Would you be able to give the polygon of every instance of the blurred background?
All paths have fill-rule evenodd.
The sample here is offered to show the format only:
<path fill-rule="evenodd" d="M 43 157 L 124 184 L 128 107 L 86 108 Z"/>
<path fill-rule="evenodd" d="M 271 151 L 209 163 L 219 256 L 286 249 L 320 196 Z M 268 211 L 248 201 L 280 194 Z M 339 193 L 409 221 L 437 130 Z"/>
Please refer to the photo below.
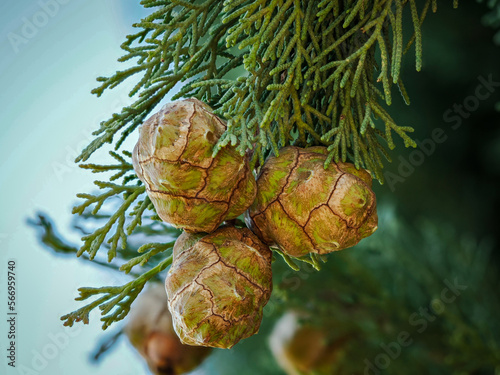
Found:
<path fill-rule="evenodd" d="M 331 255 L 320 274 L 304 269 L 295 274 L 281 263 L 274 264 L 275 293 L 266 310 L 260 333 L 225 351 L 215 350 L 196 372 L 203 374 L 252 374 L 284 374 L 274 357 L 293 357 L 293 351 L 279 350 L 284 345 L 275 322 L 280 321 L 290 335 L 293 324 L 290 311 L 312 327 L 303 337 L 316 337 L 314 331 L 333 332 L 329 338 L 317 337 L 313 351 L 330 353 L 319 359 L 291 359 L 306 367 L 321 360 L 328 373 L 470 373 L 485 374 L 500 373 L 498 269 L 499 262 L 500 162 L 500 104 L 500 49 L 495 43 L 496 27 L 485 26 L 486 4 L 462 1 L 457 10 L 442 2 L 437 13 L 428 15 L 423 28 L 424 63 L 422 73 L 415 72 L 412 51 L 404 58 L 403 76 L 412 102 L 408 107 L 398 98 L 389 110 L 397 123 L 412 126 L 422 147 L 418 152 L 400 145 L 390 154 L 394 162 L 388 166 L 383 187 L 375 183 L 380 215 L 379 230 L 355 248 Z M 25 0 L 0 3 L 1 32 L 0 53 L 1 84 L 0 193 L 2 212 L 0 216 L 0 276 L 4 286 L 8 259 L 16 259 L 18 326 L 18 369 L 10 369 L 2 355 L 1 374 L 149 374 L 147 367 L 125 338 L 97 362 L 90 360 L 102 341 L 121 328 L 118 323 L 103 335 L 97 311 L 90 315 L 90 325 L 77 324 L 71 329 L 63 327 L 58 317 L 81 306 L 74 299 L 80 286 L 121 285 L 130 279 L 121 274 L 87 264 L 73 257 L 56 256 L 39 242 L 40 231 L 29 227 L 26 221 L 42 211 L 51 217 L 67 242 L 78 245 L 80 235 L 74 228 L 71 212 L 77 193 L 91 191 L 94 176 L 72 163 L 101 121 L 131 102 L 127 95 L 134 82 L 124 84 L 98 98 L 89 93 L 96 85 L 95 78 L 124 68 L 115 60 L 122 55 L 120 46 L 136 21 L 149 13 L 137 1 Z M 379 354 L 388 352 L 380 345 L 397 341 L 401 332 L 408 332 L 412 342 L 385 366 Z M 451 303 L 443 303 L 441 296 L 448 284 L 465 286 Z M 6 295 L 2 287 L 0 309 L 3 333 L 6 312 Z M 433 315 L 423 325 L 420 309 L 434 306 Z M 96 162 L 108 150 L 100 150 L 90 160 Z M 413 363 L 423 363 L 423 368 L 406 368 Z M 7 340 L 3 334 L 0 343 L 3 353 Z M 271 350 L 269 336 L 274 337 L 274 356 Z"/>

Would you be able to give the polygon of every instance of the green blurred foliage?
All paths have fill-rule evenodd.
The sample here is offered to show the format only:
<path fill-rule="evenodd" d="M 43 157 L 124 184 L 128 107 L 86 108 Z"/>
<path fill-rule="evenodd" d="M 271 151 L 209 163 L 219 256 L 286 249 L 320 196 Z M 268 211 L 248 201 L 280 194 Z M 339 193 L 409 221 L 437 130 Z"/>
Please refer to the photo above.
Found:
<path fill-rule="evenodd" d="M 463 1 L 458 8 L 440 7 L 438 13 L 428 15 L 423 28 L 424 53 L 422 73 L 414 73 L 411 59 L 408 55 L 403 61 L 403 73 L 407 80 L 407 90 L 413 102 L 408 107 L 400 100 L 393 104 L 391 109 L 396 122 L 416 127 L 415 139 L 422 141 L 431 137 L 433 129 L 442 128 L 447 136 L 447 141 L 437 145 L 435 151 L 423 161 L 403 183 L 397 183 L 392 192 L 387 185 L 377 188 L 378 200 L 393 199 L 397 202 L 399 212 L 408 219 L 421 215 L 451 221 L 463 231 L 476 234 L 480 237 L 494 234 L 499 243 L 500 238 L 497 230 L 500 199 L 498 184 L 500 180 L 500 131 L 499 126 L 500 115 L 494 106 L 500 99 L 500 90 L 496 89 L 486 100 L 480 101 L 477 110 L 473 111 L 456 130 L 452 129 L 453 124 L 442 119 L 446 111 L 453 108 L 454 104 L 461 104 L 476 91 L 480 76 L 486 78 L 491 74 L 494 82 L 500 82 L 500 50 L 492 41 L 497 30 L 481 26 L 481 19 L 488 9 L 482 4 Z M 394 161 L 386 170 L 396 173 L 400 162 L 395 154 Z M 407 161 L 414 150 L 400 148 L 399 154 Z"/>

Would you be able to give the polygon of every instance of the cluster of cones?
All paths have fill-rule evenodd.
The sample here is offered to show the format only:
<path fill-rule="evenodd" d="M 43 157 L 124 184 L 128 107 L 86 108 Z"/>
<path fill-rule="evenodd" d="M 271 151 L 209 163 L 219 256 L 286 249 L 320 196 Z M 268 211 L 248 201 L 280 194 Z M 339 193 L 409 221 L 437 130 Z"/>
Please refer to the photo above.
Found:
<path fill-rule="evenodd" d="M 225 123 L 215 115 L 207 105 L 196 99 L 187 99 L 167 104 L 141 126 L 139 140 L 133 152 L 133 165 L 160 217 L 164 221 L 185 231 L 174 245 L 173 262 L 166 279 L 168 302 L 175 331 L 183 343 L 190 345 L 229 348 L 258 331 L 262 317 L 262 310 L 270 298 L 272 287 L 271 251 L 269 246 L 275 246 L 288 256 L 299 257 L 312 253 L 323 254 L 353 246 L 377 229 L 376 199 L 371 187 L 371 175 L 349 163 L 332 163 L 326 168 L 327 149 L 323 147 L 300 148 L 291 146 L 281 149 L 278 156 L 268 158 L 256 179 L 250 168 L 247 158 L 239 154 L 233 146 L 224 147 L 214 156 L 214 147 L 226 129 Z M 239 228 L 226 223 L 244 213 L 248 228 Z"/>

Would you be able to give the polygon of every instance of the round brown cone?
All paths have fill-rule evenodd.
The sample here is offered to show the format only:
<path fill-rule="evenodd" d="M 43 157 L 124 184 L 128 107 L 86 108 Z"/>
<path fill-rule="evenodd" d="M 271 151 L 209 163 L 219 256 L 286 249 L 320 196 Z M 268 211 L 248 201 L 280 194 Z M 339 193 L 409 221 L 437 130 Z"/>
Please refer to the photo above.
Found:
<path fill-rule="evenodd" d="M 328 168 L 324 168 L 327 152 L 325 147 L 300 148 L 291 146 L 282 149 L 279 156 L 269 158 L 263 166 L 257 181 L 257 195 L 247 214 L 247 224 L 266 244 L 278 246 L 284 253 L 297 257 L 312 253 L 323 254 L 353 246 L 376 230 L 378 221 L 375 195 L 371 189 L 371 177 L 368 172 L 362 169 L 358 170 L 350 163 L 331 163 Z"/>
<path fill-rule="evenodd" d="M 153 203 L 158 214 L 163 221 L 190 232 L 212 232 L 225 220 L 233 219 L 242 214 L 253 201 L 256 191 L 255 180 L 245 157 L 240 155 L 233 147 L 226 147 L 220 150 L 214 158 L 212 155 L 214 147 L 226 128 L 225 123 L 212 113 L 209 106 L 196 99 L 187 99 L 166 104 L 161 110 L 152 116 L 141 126 L 139 139 L 133 151 L 132 160 L 137 175 L 145 185 L 147 193 Z"/>
<path fill-rule="evenodd" d="M 174 247 L 174 260 L 165 280 L 169 306 L 173 318 L 174 328 L 184 344 L 226 348 L 230 348 L 242 339 L 246 338 L 258 332 L 264 308 L 270 297 L 272 288 L 271 251 L 248 228 L 221 227 L 213 233 L 206 235 L 183 233 L 178 239 Z"/>

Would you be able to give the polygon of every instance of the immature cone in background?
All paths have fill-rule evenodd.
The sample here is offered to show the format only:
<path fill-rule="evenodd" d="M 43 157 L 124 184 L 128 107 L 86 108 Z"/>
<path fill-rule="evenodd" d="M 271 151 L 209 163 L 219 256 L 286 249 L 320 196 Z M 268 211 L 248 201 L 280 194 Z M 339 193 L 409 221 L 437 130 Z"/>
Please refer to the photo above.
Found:
<path fill-rule="evenodd" d="M 280 366 L 287 375 L 315 374 L 320 375 L 330 375 L 344 372 L 338 369 L 337 362 L 345 356 L 346 346 L 346 342 L 351 339 L 347 336 L 343 335 L 335 337 L 335 334 L 325 327 L 318 327 L 314 326 L 309 323 L 301 322 L 301 318 L 305 315 L 294 311 L 289 311 L 278 320 L 270 336 L 269 341 L 270 347 L 274 357 Z"/>
<path fill-rule="evenodd" d="M 211 350 L 209 348 L 195 347 L 182 344 L 175 332 L 172 325 L 172 319 L 167 305 L 165 289 L 161 283 L 155 283 L 150 287 L 142 292 L 132 306 L 124 331 L 131 343 L 146 361 L 151 371 L 156 375 L 171 375 L 184 374 L 198 367 Z"/>
<path fill-rule="evenodd" d="M 323 254 L 353 246 L 363 238 L 372 234 L 377 228 L 377 216 L 375 195 L 371 189 L 371 177 L 366 170 L 357 170 L 353 164 L 340 162 L 336 164 L 332 162 L 326 170 L 324 164 L 327 157 L 327 150 L 323 147 L 300 148 L 296 147 L 287 147 L 280 150 L 280 156 L 269 158 L 263 166 L 257 181 L 258 192 L 255 200 L 249 210 L 246 218 L 249 226 L 266 244 L 279 246 L 282 251 L 292 256 L 301 256 L 311 253 Z"/>
<path fill-rule="evenodd" d="M 145 185 L 147 193 L 154 205 L 158 214 L 163 221 L 192 232 L 212 232 L 225 220 L 236 218 L 245 211 L 254 199 L 256 191 L 255 181 L 246 159 L 231 147 L 222 148 L 215 157 L 212 156 L 213 148 L 226 128 L 225 123 L 212 113 L 210 107 L 197 99 L 187 99 L 166 104 L 161 110 L 152 116 L 141 126 L 139 139 L 133 151 L 132 159 L 135 172 Z"/>
<path fill-rule="evenodd" d="M 183 343 L 190 345 L 197 345 L 224 348 L 230 348 L 242 339 L 257 333 L 262 319 L 263 308 L 269 300 L 272 288 L 271 251 L 247 228 L 222 227 L 208 235 L 183 233 L 177 240 L 174 247 L 174 259 L 165 281 L 169 308 L 172 314 L 175 330 Z"/>

